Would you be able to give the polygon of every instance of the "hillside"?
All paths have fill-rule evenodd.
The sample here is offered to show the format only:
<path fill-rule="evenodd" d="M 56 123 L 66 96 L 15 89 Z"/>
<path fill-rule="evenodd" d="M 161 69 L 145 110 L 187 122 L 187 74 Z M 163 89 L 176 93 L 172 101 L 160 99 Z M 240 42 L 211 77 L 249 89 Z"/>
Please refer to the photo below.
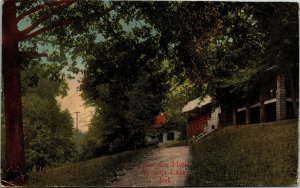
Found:
<path fill-rule="evenodd" d="M 76 163 L 65 164 L 61 166 L 57 167 L 49 168 L 45 171 L 39 172 L 33 172 L 29 173 L 29 177 L 26 186 L 107 186 L 114 182 L 120 174 L 124 174 L 124 170 L 129 169 L 136 165 L 143 157 L 147 153 L 151 150 L 145 149 L 141 149 L 143 150 L 128 151 L 111 155 L 104 156 L 97 158 L 89 160 Z"/>
<path fill-rule="evenodd" d="M 250 186 L 261 185 L 265 186 L 276 185 L 295 185 L 297 181 L 298 151 L 298 123 L 295 121 L 282 121 L 284 122 L 252 125 L 245 125 L 237 127 L 232 126 L 220 129 L 192 145 L 191 149 L 192 161 L 189 176 L 186 183 L 190 186 Z"/>

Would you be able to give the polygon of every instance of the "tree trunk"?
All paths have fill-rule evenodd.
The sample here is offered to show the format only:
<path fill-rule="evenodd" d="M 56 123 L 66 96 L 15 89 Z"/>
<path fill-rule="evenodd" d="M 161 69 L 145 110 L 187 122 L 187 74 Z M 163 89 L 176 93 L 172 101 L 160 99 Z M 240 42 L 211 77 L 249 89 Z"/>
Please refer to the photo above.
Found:
<path fill-rule="evenodd" d="M 4 103 L 6 134 L 5 166 L 4 171 L 6 180 L 12 181 L 16 184 L 21 185 L 25 182 L 26 172 L 23 133 L 22 114 L 21 91 L 20 68 L 20 64 L 17 57 L 18 51 L 17 33 L 16 12 L 15 0 L 9 0 L 4 2 L 3 7 L 3 20 L 2 25 L 3 31 L 2 36 L 3 40 L 2 51 L 3 57 L 2 61 L 3 65 L 2 72 L 4 84 Z"/>
<path fill-rule="evenodd" d="M 296 101 L 295 86 L 292 72 L 290 68 L 288 68 L 288 74 L 291 92 L 292 102 L 293 110 L 295 118 L 298 118 L 298 110 Z"/>

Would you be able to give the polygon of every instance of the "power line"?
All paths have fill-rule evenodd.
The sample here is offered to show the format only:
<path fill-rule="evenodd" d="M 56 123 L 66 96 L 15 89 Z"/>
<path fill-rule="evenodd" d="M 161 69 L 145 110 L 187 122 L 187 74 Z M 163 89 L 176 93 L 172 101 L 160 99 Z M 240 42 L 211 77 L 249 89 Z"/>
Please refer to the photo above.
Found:
<path fill-rule="evenodd" d="M 85 119 L 92 116 L 91 114 L 85 116 L 81 119 Z"/>

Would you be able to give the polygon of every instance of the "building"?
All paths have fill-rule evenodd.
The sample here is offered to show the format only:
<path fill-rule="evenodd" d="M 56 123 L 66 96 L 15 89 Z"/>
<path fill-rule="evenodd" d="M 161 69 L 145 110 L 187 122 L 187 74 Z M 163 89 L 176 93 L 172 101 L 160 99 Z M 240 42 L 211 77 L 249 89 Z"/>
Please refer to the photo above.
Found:
<path fill-rule="evenodd" d="M 168 131 L 165 131 L 163 134 L 162 144 L 163 143 L 165 143 L 174 141 L 179 140 L 179 138 L 181 134 L 181 132 L 176 130 L 172 130 Z"/>
<path fill-rule="evenodd" d="M 182 112 L 187 114 L 188 121 L 187 122 L 187 136 L 190 138 L 204 132 L 208 132 L 214 129 L 230 125 L 239 125 L 260 123 L 276 121 L 295 118 L 294 111 L 292 105 L 292 97 L 290 87 L 287 87 L 288 83 L 283 75 L 276 76 L 270 84 L 266 85 L 262 91 L 253 97 L 250 102 L 241 104 L 235 109 L 221 109 L 221 107 L 213 109 L 211 103 L 212 98 L 208 96 L 203 99 L 198 98 L 188 102 L 186 106 L 183 107 Z M 299 102 L 297 97 L 297 108 Z M 296 89 L 298 94 L 298 86 Z"/>
<path fill-rule="evenodd" d="M 154 143 L 165 143 L 173 141 L 178 140 L 181 134 L 181 132 L 177 130 L 172 128 L 166 127 L 166 123 L 168 122 L 167 117 L 162 113 L 161 113 L 155 117 L 153 125 L 151 127 L 150 131 L 148 131 L 148 134 L 145 139 L 147 143 L 151 144 Z"/>
<path fill-rule="evenodd" d="M 187 118 L 187 137 L 190 138 L 204 132 L 209 132 L 214 129 L 218 128 L 220 123 L 219 117 L 221 112 L 220 108 L 213 109 L 211 105 L 211 97 L 208 96 L 203 99 L 198 98 L 191 101 L 182 109 L 182 113 L 187 113 L 188 120 Z"/>

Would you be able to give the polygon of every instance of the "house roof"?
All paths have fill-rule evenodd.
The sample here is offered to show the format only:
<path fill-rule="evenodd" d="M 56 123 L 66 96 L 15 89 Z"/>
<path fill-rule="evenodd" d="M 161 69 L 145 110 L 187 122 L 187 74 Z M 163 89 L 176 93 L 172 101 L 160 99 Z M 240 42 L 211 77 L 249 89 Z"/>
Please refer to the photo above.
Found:
<path fill-rule="evenodd" d="M 154 128 L 158 128 L 162 127 L 162 126 L 165 122 L 166 124 L 167 118 L 164 114 L 159 114 L 161 115 L 157 115 L 154 119 L 154 122 L 152 126 Z"/>
<path fill-rule="evenodd" d="M 183 107 L 182 112 L 183 113 L 191 111 L 195 109 L 196 108 L 200 108 L 205 105 L 211 103 L 211 99 L 212 100 L 210 96 L 206 96 L 206 97 L 202 99 L 198 98 L 194 99 L 195 100 L 190 101 Z"/>

